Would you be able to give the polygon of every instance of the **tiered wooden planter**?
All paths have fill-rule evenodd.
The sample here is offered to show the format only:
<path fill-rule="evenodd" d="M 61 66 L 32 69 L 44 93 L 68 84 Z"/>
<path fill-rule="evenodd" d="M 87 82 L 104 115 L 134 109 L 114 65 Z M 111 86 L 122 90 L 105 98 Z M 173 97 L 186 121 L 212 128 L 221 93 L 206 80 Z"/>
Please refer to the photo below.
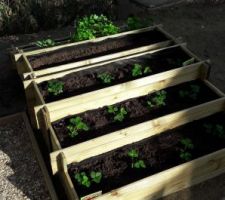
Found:
<path fill-rule="evenodd" d="M 74 43 L 67 44 L 49 48 L 15 54 L 13 58 L 16 63 L 17 70 L 22 79 L 36 78 L 55 73 L 69 70 L 100 62 L 134 54 L 146 51 L 157 49 L 171 45 L 175 44 L 177 40 L 161 28 L 160 25 L 122 33 L 91 40 Z M 39 60 L 41 55 L 47 57 L 55 55 L 59 56 L 59 51 L 68 53 L 77 50 L 75 49 L 80 49 L 80 54 L 86 53 L 83 55 L 77 55 L 78 57 L 74 58 L 75 60 L 69 60 L 64 63 L 59 63 L 51 64 L 51 66 L 43 65 L 39 70 L 38 68 L 34 69 L 30 61 L 29 60 L 32 56 L 36 56 Z M 93 54 L 88 52 L 98 48 L 97 53 Z M 103 44 L 107 44 L 109 49 L 104 49 Z M 121 46 L 118 47 L 116 46 L 116 42 Z M 128 42 L 123 44 L 122 41 Z M 140 41 L 136 40 L 140 37 Z M 98 49 L 103 46 L 101 50 Z M 147 41 L 142 41 L 145 39 Z"/>

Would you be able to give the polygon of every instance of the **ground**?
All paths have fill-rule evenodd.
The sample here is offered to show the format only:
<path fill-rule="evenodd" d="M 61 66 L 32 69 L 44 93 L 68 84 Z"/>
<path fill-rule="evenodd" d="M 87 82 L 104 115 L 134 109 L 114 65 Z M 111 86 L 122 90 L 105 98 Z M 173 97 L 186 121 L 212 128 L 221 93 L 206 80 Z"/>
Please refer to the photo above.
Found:
<path fill-rule="evenodd" d="M 210 79 L 218 88 L 225 92 L 225 68 L 223 64 L 225 56 L 225 5 L 192 5 L 180 4 L 172 7 L 154 10 L 139 8 L 129 5 L 131 9 L 123 9 L 128 6 L 126 1 L 123 2 L 119 10 L 121 19 L 134 12 L 140 12 L 138 16 L 151 16 L 156 24 L 160 23 L 163 24 L 165 29 L 177 37 L 182 37 L 184 42 L 187 42 L 189 49 L 204 59 L 210 59 L 212 64 Z M 38 34 L 23 35 L 9 36 L 0 38 L 0 109 L 0 116 L 24 110 L 26 106 L 22 84 L 20 82 L 15 70 L 12 69 L 12 65 L 7 54 L 7 49 L 13 45 L 21 44 L 41 38 L 49 36 L 57 38 L 68 34 L 72 29 L 72 27 L 67 27 L 63 29 L 37 33 Z M 164 200 L 200 200 L 221 200 L 225 198 L 225 174 L 218 177 L 188 189 L 182 191 L 164 198 Z"/>

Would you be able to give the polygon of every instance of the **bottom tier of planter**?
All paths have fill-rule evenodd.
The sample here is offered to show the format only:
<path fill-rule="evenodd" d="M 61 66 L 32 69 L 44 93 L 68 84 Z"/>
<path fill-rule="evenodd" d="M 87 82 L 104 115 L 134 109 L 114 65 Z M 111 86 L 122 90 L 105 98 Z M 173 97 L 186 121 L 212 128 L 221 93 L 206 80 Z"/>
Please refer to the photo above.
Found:
<path fill-rule="evenodd" d="M 73 163 L 67 166 L 69 175 L 79 197 L 82 197 L 94 193 L 103 194 L 144 178 L 158 173 L 181 164 L 217 151 L 225 148 L 225 125 L 224 121 L 225 117 L 225 112 L 220 112 L 206 118 L 201 119 L 154 136 L 136 143 L 130 144 L 109 152 L 85 160 L 79 163 Z M 225 170 L 225 154 L 224 159 L 218 164 L 215 156 L 215 163 L 211 162 L 211 166 L 206 166 L 202 169 L 197 169 L 207 172 L 206 168 L 215 167 L 215 170 Z M 191 179 L 191 175 L 197 173 L 193 171 L 188 178 Z M 117 194 L 110 193 L 111 196 L 117 196 Z M 180 176 L 183 174 L 178 174 L 176 175 Z"/>

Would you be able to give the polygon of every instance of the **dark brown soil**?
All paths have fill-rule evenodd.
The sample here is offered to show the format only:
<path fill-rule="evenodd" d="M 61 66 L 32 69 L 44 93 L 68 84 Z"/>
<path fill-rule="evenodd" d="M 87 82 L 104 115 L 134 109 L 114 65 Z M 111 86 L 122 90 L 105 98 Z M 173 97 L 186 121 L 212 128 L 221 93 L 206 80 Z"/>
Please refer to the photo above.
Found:
<path fill-rule="evenodd" d="M 56 96 L 55 96 L 48 92 L 48 82 L 46 81 L 40 84 L 39 85 L 40 90 L 46 102 L 50 102 L 69 97 L 74 96 L 107 87 L 125 82 L 136 79 L 146 76 L 151 75 L 165 71 L 180 67 L 182 67 L 182 63 L 191 58 L 179 47 L 169 49 L 160 51 L 153 54 L 147 54 L 143 56 L 111 63 L 97 68 L 84 70 L 67 75 L 57 80 L 64 83 L 64 92 Z M 143 67 L 148 66 L 151 68 L 152 72 L 148 74 L 144 74 L 140 76 L 136 77 L 132 77 L 132 71 L 134 64 L 141 64 Z M 106 72 L 111 74 L 114 79 L 110 84 L 103 84 L 97 75 Z"/>
<path fill-rule="evenodd" d="M 33 69 L 36 70 L 47 68 L 72 62 L 75 62 L 96 57 L 118 52 L 126 50 L 143 46 L 150 45 L 155 43 L 164 41 L 168 39 L 164 34 L 156 30 L 149 31 L 137 34 L 132 34 L 128 36 L 122 36 L 118 38 L 109 39 L 96 43 L 90 42 L 86 44 L 81 44 L 74 47 L 69 47 L 47 53 L 44 53 L 33 56 L 29 56 L 28 59 Z"/>
<path fill-rule="evenodd" d="M 157 136 L 154 136 L 136 143 L 131 144 L 92 158 L 85 160 L 78 164 L 72 164 L 68 166 L 70 176 L 79 195 L 82 196 L 101 190 L 105 193 L 112 190 L 149 176 L 180 164 L 184 162 L 180 157 L 180 151 L 182 147 L 180 141 L 183 138 L 187 138 L 191 139 L 195 149 L 189 151 L 192 155 L 192 159 L 194 159 L 221 149 L 225 147 L 225 140 L 211 134 L 207 133 L 204 124 L 219 124 L 224 126 L 225 113 L 218 113 L 214 115 L 179 127 L 163 133 Z M 76 182 L 74 178 L 75 173 L 85 172 L 88 174 L 92 171 L 101 171 L 103 178 L 100 184 L 92 183 L 91 187 L 87 189 Z M 128 152 L 132 149 L 138 150 L 139 158 L 145 162 L 146 168 L 144 169 L 139 169 L 131 168 L 131 160 L 128 156 Z"/>
<path fill-rule="evenodd" d="M 127 110 L 128 114 L 123 122 L 114 122 L 113 116 L 107 112 L 107 106 L 104 107 L 78 114 L 77 116 L 81 117 L 86 124 L 90 127 L 89 131 L 80 133 L 74 138 L 69 137 L 67 127 L 69 120 L 72 116 L 63 119 L 52 123 L 54 129 L 62 147 L 66 147 L 86 141 L 106 134 L 124 128 L 146 121 L 177 111 L 190 107 L 218 98 L 218 95 L 212 92 L 202 81 L 198 80 L 185 83 L 165 89 L 166 93 L 167 91 L 166 105 L 161 107 L 148 108 L 146 101 L 150 99 L 155 96 L 155 93 L 140 97 L 131 99 L 115 104 L 115 106 L 119 107 L 123 107 Z M 196 85 L 200 86 L 200 91 L 196 100 L 189 98 L 182 98 L 178 95 L 180 90 L 189 90 L 190 85 Z"/>

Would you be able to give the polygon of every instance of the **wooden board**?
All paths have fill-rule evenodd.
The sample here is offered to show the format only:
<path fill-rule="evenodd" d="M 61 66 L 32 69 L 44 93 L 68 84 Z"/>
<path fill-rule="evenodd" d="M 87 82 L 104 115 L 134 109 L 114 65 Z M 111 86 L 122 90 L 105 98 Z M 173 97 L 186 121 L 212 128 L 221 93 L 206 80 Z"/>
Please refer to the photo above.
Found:
<path fill-rule="evenodd" d="M 157 30 L 163 33 L 167 39 L 161 42 L 156 43 L 154 44 L 136 48 L 111 54 L 81 61 L 66 64 L 48 68 L 47 69 L 37 70 L 30 69 L 30 66 L 29 61 L 27 64 L 27 54 L 23 53 L 20 57 L 18 61 L 16 61 L 20 63 L 17 67 L 18 72 L 24 80 L 31 78 L 34 78 L 56 73 L 57 72 L 64 71 L 77 68 L 96 63 L 101 62 L 108 60 L 115 59 L 119 57 L 123 57 L 129 55 L 150 50 L 158 49 L 169 45 L 173 43 L 176 43 L 176 39 L 172 36 L 164 31 L 160 26 L 152 26 L 154 27 L 150 27 L 133 31 L 126 32 L 114 35 L 101 38 L 98 38 L 94 40 L 86 41 L 81 42 L 70 45 L 71 46 L 75 46 L 79 44 L 88 43 L 96 43 L 103 40 L 110 38 L 121 37 L 127 35 L 140 33 L 153 30 Z M 49 49 L 45 51 L 41 50 L 43 53 L 53 51 L 53 49 L 49 50 Z M 65 48 L 69 46 L 62 47 L 60 48 Z M 34 54 L 30 54 L 28 55 L 33 55 Z M 21 69 L 21 65 L 23 66 Z"/>
<path fill-rule="evenodd" d="M 74 106 L 85 103 L 91 100 L 94 101 L 94 100 L 98 101 L 101 98 L 115 94 L 120 92 L 127 91 L 131 89 L 140 87 L 152 83 L 159 81 L 163 81 L 164 79 L 168 79 L 174 76 L 181 76 L 185 74 L 200 70 L 203 64 L 209 61 L 202 61 L 196 56 L 191 53 L 185 46 L 185 44 L 177 45 L 170 47 L 165 48 L 161 50 L 152 51 L 130 56 L 128 57 L 118 59 L 114 61 L 107 62 L 100 64 L 88 66 L 88 68 L 95 68 L 99 67 L 104 66 L 108 64 L 132 58 L 136 58 L 145 55 L 150 54 L 173 48 L 180 46 L 183 51 L 187 53 L 190 57 L 194 57 L 198 62 L 194 64 L 185 67 L 181 67 L 173 70 L 167 71 L 143 78 L 117 85 L 116 85 L 95 91 L 73 97 L 66 98 L 64 99 L 49 103 L 45 102 L 39 90 L 37 85 L 45 81 L 50 80 L 54 78 L 59 78 L 75 71 L 69 72 L 64 72 L 54 75 L 52 75 L 32 80 L 24 81 L 24 85 L 26 93 L 30 93 L 26 96 L 32 96 L 34 100 L 29 100 L 28 107 L 32 108 L 30 114 L 32 120 L 32 124 L 33 124 L 35 128 L 39 128 L 39 121 L 38 114 L 43 106 L 47 106 L 50 111 L 57 110 L 67 107 Z M 77 69 L 78 71 L 83 69 Z M 28 90 L 32 87 L 33 89 Z M 159 84 L 163 85 L 162 83 Z"/>
<path fill-rule="evenodd" d="M 122 199 L 137 200 L 144 200 L 149 199 L 153 200 L 170 194 L 194 185 L 221 174 L 225 172 L 225 149 L 223 149 L 185 163 L 153 175 L 140 180 L 117 189 L 111 191 L 94 199 L 101 200 L 105 199 L 114 200 Z M 60 167 L 56 169 L 55 173 L 59 174 L 62 178 L 63 185 L 69 190 L 70 190 L 67 194 L 69 200 L 78 200 L 76 191 L 74 186 L 67 188 L 66 182 L 71 184 L 72 181 L 68 174 L 66 166 L 74 162 L 80 162 L 95 155 L 91 154 L 88 156 L 86 156 L 86 151 L 74 152 L 72 153 L 73 158 L 71 159 L 71 154 L 69 154 L 65 151 L 59 151 L 51 154 L 51 158 L 54 158 L 58 166 L 64 165 L 64 168 Z M 171 118 L 167 125 L 168 127 L 170 124 L 172 129 L 183 124 L 199 119 L 203 118 L 221 111 L 225 111 L 225 97 L 223 100 L 219 102 L 219 106 L 211 105 L 209 113 L 204 108 L 204 113 L 200 114 L 199 110 L 193 113 L 188 113 L 186 117 L 185 116 L 186 121 L 183 121 L 184 118 L 181 119 L 181 123 L 179 118 Z M 101 148 L 97 147 L 91 148 L 88 151 L 93 152 L 99 151 L 97 155 L 110 151 L 111 149 L 107 149 L 101 145 Z M 111 146 L 115 145 L 114 149 L 118 148 L 117 142 L 118 144 L 122 140 L 116 140 L 110 143 Z M 130 144 L 137 141 L 131 141 L 127 144 Z M 164 130 L 159 130 L 158 134 Z M 118 147 L 123 147 L 125 144 Z M 218 107 L 215 109 L 212 107 Z M 81 159 L 77 159 L 78 156 Z"/>

